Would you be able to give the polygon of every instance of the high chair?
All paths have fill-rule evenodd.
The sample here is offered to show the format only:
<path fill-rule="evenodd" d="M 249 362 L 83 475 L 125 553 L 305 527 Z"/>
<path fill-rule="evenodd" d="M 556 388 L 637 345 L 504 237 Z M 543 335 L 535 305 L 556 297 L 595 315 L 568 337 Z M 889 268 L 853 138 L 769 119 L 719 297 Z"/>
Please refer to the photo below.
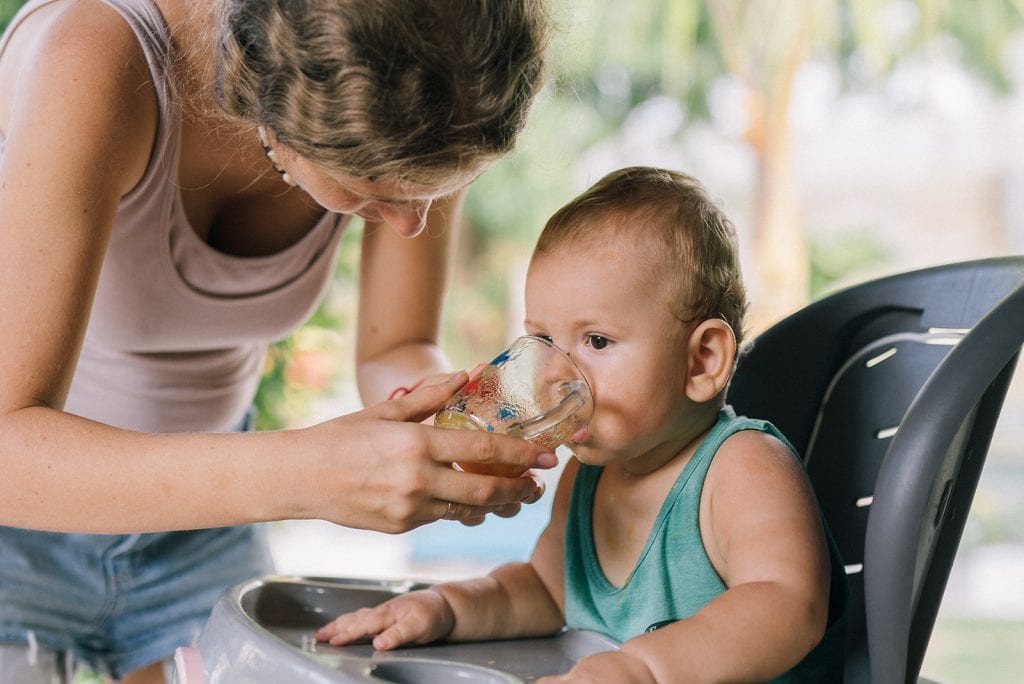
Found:
<path fill-rule="evenodd" d="M 844 682 L 882 684 L 916 681 L 991 439 L 1024 337 L 1024 255 L 956 263 L 885 277 L 836 292 L 791 315 L 758 336 L 742 354 L 727 398 L 738 413 L 773 421 L 802 454 L 825 517 L 843 557 L 851 594 L 846 608 L 849 630 Z M 842 596 L 835 592 L 833 610 L 839 610 Z"/>

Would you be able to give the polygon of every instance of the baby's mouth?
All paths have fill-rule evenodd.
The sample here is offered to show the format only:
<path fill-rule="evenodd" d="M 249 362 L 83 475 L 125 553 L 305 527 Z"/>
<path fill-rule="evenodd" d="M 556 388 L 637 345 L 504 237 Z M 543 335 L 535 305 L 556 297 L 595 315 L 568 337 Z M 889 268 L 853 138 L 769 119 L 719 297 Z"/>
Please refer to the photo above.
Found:
<path fill-rule="evenodd" d="M 571 437 L 568 444 L 581 444 L 589 438 L 590 434 L 589 424 L 578 429 Z"/>

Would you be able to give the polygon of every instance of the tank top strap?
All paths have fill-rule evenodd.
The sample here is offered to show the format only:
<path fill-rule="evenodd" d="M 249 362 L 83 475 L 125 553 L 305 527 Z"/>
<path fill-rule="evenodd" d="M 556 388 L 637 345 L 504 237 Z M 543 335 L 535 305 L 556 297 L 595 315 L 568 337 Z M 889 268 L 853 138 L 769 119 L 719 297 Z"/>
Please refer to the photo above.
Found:
<path fill-rule="evenodd" d="M 135 33 L 149 70 L 157 102 L 157 128 L 152 152 L 148 166 L 140 182 L 122 198 L 122 204 L 130 204 L 134 201 L 153 202 L 155 194 L 162 205 L 169 206 L 175 195 L 169 191 L 164 180 L 170 174 L 176 173 L 178 151 L 180 139 L 180 113 L 175 105 L 174 81 L 169 69 L 174 60 L 169 27 L 154 0 L 99 0 L 120 15 Z"/>

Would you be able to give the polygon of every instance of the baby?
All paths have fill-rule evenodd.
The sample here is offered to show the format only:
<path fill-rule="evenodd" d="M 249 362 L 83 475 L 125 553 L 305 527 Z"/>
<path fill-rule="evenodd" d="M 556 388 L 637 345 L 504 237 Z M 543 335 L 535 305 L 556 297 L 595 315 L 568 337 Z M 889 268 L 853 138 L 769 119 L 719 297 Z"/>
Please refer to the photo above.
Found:
<path fill-rule="evenodd" d="M 622 642 L 620 650 L 583 657 L 568 674 L 539 680 L 632 683 L 695 681 L 841 682 L 844 647 L 842 565 L 827 532 L 802 464 L 785 438 L 768 422 L 736 415 L 724 401 L 742 334 L 746 303 L 731 223 L 693 177 L 662 169 L 635 167 L 612 172 L 556 213 L 548 222 L 536 246 L 526 281 L 526 332 L 550 339 L 578 363 L 593 388 L 596 409 L 587 431 L 577 433 L 554 499 L 551 518 L 527 563 L 508 563 L 480 579 L 439 584 L 336 619 L 318 632 L 317 638 L 341 645 L 372 634 L 377 650 L 437 640 L 461 641 L 550 635 L 565 627 L 600 631 Z"/>

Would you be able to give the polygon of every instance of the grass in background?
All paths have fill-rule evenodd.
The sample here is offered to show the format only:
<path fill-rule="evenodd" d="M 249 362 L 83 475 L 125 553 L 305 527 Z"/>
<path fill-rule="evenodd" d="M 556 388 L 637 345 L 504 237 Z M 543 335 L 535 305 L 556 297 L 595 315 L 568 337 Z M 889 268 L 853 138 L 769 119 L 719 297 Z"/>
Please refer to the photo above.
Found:
<path fill-rule="evenodd" d="M 1018 684 L 1024 680 L 1024 620 L 959 617 L 944 617 L 940 615 L 932 635 L 922 668 L 922 676 L 936 680 L 942 684 Z"/>

